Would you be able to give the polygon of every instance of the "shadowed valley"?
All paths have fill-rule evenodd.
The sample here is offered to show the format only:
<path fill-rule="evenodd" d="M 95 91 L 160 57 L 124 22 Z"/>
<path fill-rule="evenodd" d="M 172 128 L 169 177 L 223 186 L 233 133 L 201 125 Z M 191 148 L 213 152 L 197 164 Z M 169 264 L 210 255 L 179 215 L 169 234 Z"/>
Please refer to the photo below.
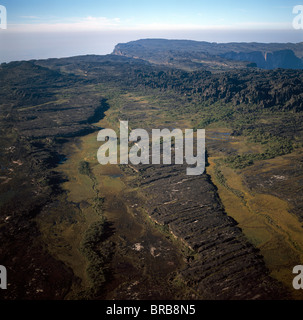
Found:
<path fill-rule="evenodd" d="M 291 271 L 293 264 L 300 264 L 303 257 L 302 219 L 303 215 L 300 191 L 302 187 L 302 96 L 303 89 L 301 45 L 229 44 L 225 46 L 202 43 L 168 43 L 142 40 L 137 42 L 117 46 L 113 54 L 105 56 L 81 56 L 68 58 L 14 62 L 0 65 L 0 129 L 0 236 L 1 240 L 0 263 L 7 266 L 9 274 L 9 290 L 0 292 L 2 299 L 276 299 L 303 298 L 291 288 Z M 100 144 L 97 140 L 98 130 L 106 127 L 118 130 L 120 119 L 128 120 L 131 128 L 142 128 L 148 131 L 154 128 L 184 128 L 206 129 L 207 167 L 203 176 L 189 177 L 183 165 L 101 166 L 96 159 Z M 268 52 L 265 65 L 255 58 L 260 55 L 251 51 Z M 284 64 L 292 57 L 290 65 Z"/>

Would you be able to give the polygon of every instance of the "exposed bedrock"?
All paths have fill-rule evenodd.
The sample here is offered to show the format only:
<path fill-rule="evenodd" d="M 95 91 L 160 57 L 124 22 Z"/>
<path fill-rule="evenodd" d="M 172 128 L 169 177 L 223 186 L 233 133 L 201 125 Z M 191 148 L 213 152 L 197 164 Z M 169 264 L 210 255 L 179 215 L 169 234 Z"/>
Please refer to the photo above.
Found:
<path fill-rule="evenodd" d="M 168 226 L 171 233 L 185 243 L 194 253 L 187 258 L 186 267 L 181 271 L 184 281 L 201 295 L 205 299 L 277 299 L 286 297 L 284 290 L 275 280 L 270 277 L 261 255 L 247 240 L 237 225 L 236 221 L 225 214 L 216 190 L 208 175 L 204 174 L 200 176 L 187 176 L 185 166 L 177 165 L 165 166 L 161 165 L 153 166 L 140 166 L 137 183 L 142 189 L 146 195 L 147 199 L 146 207 L 151 218 L 159 224 Z"/>

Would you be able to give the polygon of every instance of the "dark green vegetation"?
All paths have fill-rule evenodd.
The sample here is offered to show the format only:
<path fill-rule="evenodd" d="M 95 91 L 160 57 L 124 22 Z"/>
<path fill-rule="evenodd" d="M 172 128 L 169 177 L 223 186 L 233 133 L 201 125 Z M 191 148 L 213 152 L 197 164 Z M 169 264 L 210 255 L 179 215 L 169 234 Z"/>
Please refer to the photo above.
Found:
<path fill-rule="evenodd" d="M 79 167 L 78 169 L 80 174 L 86 175 L 90 177 L 92 176 L 92 174 L 90 166 L 88 162 L 86 161 L 82 161 L 79 163 Z"/>
<path fill-rule="evenodd" d="M 80 174 L 86 175 L 93 181 L 93 189 L 96 195 L 93 201 L 93 209 L 95 210 L 96 214 L 100 216 L 99 220 L 91 224 L 85 233 L 81 243 L 80 250 L 90 263 L 87 269 L 87 273 L 92 285 L 91 288 L 91 292 L 86 292 L 83 297 L 87 299 L 99 294 L 102 287 L 106 280 L 104 268 L 107 264 L 111 254 L 113 247 L 106 248 L 102 243 L 102 241 L 106 235 L 106 228 L 107 222 L 103 215 L 103 209 L 104 199 L 99 197 L 99 192 L 96 186 L 96 178 L 93 173 L 89 163 L 86 161 L 80 161 L 78 169 Z M 97 249 L 101 243 L 102 251 Z"/>
<path fill-rule="evenodd" d="M 66 158 L 68 144 L 77 137 L 86 135 L 99 129 L 93 125 L 104 116 L 104 112 L 109 109 L 112 113 L 108 121 L 116 126 L 118 119 L 130 120 L 132 125 L 139 124 L 151 129 L 153 125 L 173 127 L 178 120 L 195 128 L 225 127 L 231 131 L 232 136 L 243 138 L 257 146 L 258 152 L 229 149 L 221 161 L 235 169 L 244 169 L 267 160 L 302 149 L 303 97 L 303 77 L 301 71 L 281 69 L 263 70 L 253 67 L 256 62 L 249 59 L 253 44 L 231 45 L 224 48 L 204 43 L 203 64 L 199 48 L 186 42 L 186 46 L 167 49 L 167 44 L 152 53 L 148 43 L 138 52 L 136 43 L 117 47 L 114 55 L 102 56 L 86 56 L 1 64 L 0 70 L 0 238 L 2 245 L 0 249 L 0 264 L 7 266 L 11 277 L 10 290 L 0 293 L 5 299 L 37 299 L 41 298 L 62 299 L 66 297 L 75 283 L 79 281 L 71 268 L 62 262 L 59 256 L 50 251 L 43 241 L 35 219 L 50 207 L 62 213 L 62 219 L 76 225 L 72 204 L 65 197 L 60 185 L 66 178 L 55 171 L 56 166 Z M 191 206 L 185 200 L 192 201 L 189 189 L 182 189 L 182 174 L 177 169 L 171 172 L 161 168 L 144 168 L 136 173 L 130 168 L 124 168 L 126 175 L 135 176 L 131 186 L 147 192 L 149 197 L 148 212 L 164 229 L 172 232 L 192 249 L 186 268 L 179 271 L 186 293 L 193 287 L 197 298 L 234 298 L 236 293 L 243 298 L 287 297 L 286 293 L 271 279 L 261 257 L 243 236 L 233 220 L 226 217 L 215 188 L 207 176 L 184 184 L 187 188 L 195 188 Z M 84 234 L 79 248 L 88 261 L 87 273 L 92 285 L 91 291 L 84 292 L 82 298 L 102 297 L 102 289 L 111 287 L 112 272 L 109 267 L 116 244 L 102 241 L 108 236 L 110 223 L 103 217 L 105 200 L 97 185 L 97 179 L 89 162 L 83 159 L 78 166 L 78 173 L 91 181 L 94 195 L 91 201 L 93 210 L 99 215 L 99 220 L 91 224 Z M 292 55 L 292 67 L 301 68 L 301 44 L 282 48 L 277 45 L 264 49 L 264 45 L 254 43 L 255 51 L 284 52 L 286 61 Z M 195 220 L 203 213 L 206 230 L 195 225 L 188 226 L 187 211 L 191 212 Z M 170 182 L 174 182 L 176 188 L 182 192 L 179 201 L 186 204 L 182 214 L 180 202 L 165 204 L 174 199 L 174 191 Z M 294 212 L 298 217 L 302 216 L 302 204 L 293 193 L 289 197 L 295 205 Z M 225 270 L 221 275 L 228 278 L 230 284 L 223 293 L 219 290 L 221 267 Z M 133 103 L 125 98 L 126 93 L 145 98 L 145 103 Z M 222 184 L 226 183 L 224 175 L 217 168 L 217 174 Z M 133 50 L 137 51 L 137 57 L 148 60 L 133 59 Z M 240 55 L 244 52 L 248 60 L 243 63 Z M 260 279 L 269 287 L 263 291 Z M 247 261 L 247 271 L 239 261 Z M 294 170 L 300 181 L 299 170 L 297 166 Z M 204 255 L 209 257 L 208 264 L 202 260 Z M 203 191 L 208 195 L 201 203 Z M 117 269 L 123 271 L 125 266 L 120 264 Z M 232 51 L 238 52 L 232 57 L 228 53 Z M 238 190 L 229 188 L 241 197 Z M 250 177 L 249 182 L 254 186 L 254 180 Z M 154 247 L 151 251 L 154 259 Z M 291 52 L 296 52 L 295 59 Z M 202 295 L 205 285 L 207 289 Z M 160 195 L 154 190 L 160 190 Z"/>
<path fill-rule="evenodd" d="M 90 227 L 86 232 L 83 239 L 80 250 L 85 256 L 88 260 L 90 264 L 87 270 L 88 275 L 92 283 L 92 287 L 93 293 L 92 291 L 88 296 L 86 292 L 86 297 L 92 297 L 97 294 L 100 294 L 99 290 L 105 282 L 104 265 L 105 267 L 107 257 L 103 255 L 97 253 L 96 247 L 100 242 L 105 231 L 105 222 L 102 218 L 102 220 L 94 223 Z M 107 253 L 110 255 L 110 252 Z"/>

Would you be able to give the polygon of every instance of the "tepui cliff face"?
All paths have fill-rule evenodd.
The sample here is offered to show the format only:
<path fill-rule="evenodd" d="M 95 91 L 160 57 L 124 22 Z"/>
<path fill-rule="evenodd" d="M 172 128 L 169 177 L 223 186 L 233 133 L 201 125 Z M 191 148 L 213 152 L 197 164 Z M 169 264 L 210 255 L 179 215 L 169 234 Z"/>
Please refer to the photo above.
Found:
<path fill-rule="evenodd" d="M 303 69 L 303 63 L 301 59 L 296 56 L 292 50 L 277 50 L 279 51 L 267 52 L 258 51 L 246 52 L 229 52 L 225 54 L 221 55 L 221 57 L 232 60 L 243 61 L 247 61 L 251 62 L 256 63 L 257 67 L 264 69 L 274 69 L 278 68 L 293 69 Z"/>
<path fill-rule="evenodd" d="M 159 64 L 172 64 L 176 66 L 195 69 L 214 67 L 220 65 L 226 68 L 256 67 L 269 70 L 278 68 L 289 69 L 303 69 L 303 43 L 294 44 L 290 43 L 286 44 L 270 43 L 272 44 L 252 43 L 213 43 L 193 41 L 156 39 L 145 39 L 117 45 L 112 54 L 123 56 L 142 59 Z"/>

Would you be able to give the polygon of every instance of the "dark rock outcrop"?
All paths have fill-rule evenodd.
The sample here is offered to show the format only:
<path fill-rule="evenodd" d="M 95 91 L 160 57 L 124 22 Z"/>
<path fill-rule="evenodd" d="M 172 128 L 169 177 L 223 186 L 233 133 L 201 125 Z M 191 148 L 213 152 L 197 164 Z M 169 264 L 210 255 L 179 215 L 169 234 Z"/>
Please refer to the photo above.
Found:
<path fill-rule="evenodd" d="M 184 166 L 178 165 L 167 166 L 160 165 L 156 166 L 140 166 L 137 183 L 146 195 L 147 199 L 146 207 L 152 220 L 161 225 L 167 226 L 172 234 L 179 239 L 192 250 L 192 254 L 188 257 L 186 267 L 181 271 L 184 281 L 205 299 L 231 300 L 270 299 L 286 298 L 286 295 L 277 282 L 270 277 L 262 257 L 259 253 L 246 239 L 234 220 L 226 215 L 219 199 L 215 188 L 206 174 L 199 176 L 186 176 Z"/>

